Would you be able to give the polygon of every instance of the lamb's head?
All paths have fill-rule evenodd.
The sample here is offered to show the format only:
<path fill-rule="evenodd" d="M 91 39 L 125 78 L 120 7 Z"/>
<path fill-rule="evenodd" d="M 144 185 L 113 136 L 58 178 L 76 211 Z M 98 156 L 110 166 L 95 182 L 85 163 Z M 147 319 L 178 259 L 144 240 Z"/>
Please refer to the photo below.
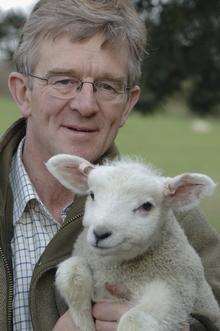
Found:
<path fill-rule="evenodd" d="M 208 176 L 200 174 L 184 174 L 171 178 L 164 177 L 151 167 L 147 166 L 140 162 L 129 160 L 113 161 L 100 166 L 95 166 L 87 161 L 79 157 L 63 154 L 52 157 L 46 164 L 49 171 L 66 187 L 75 193 L 88 195 L 83 222 L 84 227 L 87 229 L 87 241 L 96 252 L 101 255 L 114 256 L 118 259 L 129 259 L 141 254 L 158 238 L 161 228 L 166 220 L 165 215 L 169 214 L 170 209 L 189 209 L 198 203 L 201 197 L 207 195 L 211 194 L 215 186 L 214 182 Z"/>

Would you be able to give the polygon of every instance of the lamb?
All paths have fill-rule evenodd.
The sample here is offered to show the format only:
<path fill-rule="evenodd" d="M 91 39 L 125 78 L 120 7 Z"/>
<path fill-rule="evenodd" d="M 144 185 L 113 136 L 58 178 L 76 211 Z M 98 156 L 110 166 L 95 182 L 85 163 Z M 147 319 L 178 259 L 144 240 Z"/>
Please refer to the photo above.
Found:
<path fill-rule="evenodd" d="M 220 330 L 220 309 L 204 276 L 204 272 L 200 258 L 188 241 L 183 231 L 174 216 L 174 210 L 188 210 L 198 204 L 202 197 L 212 194 L 215 185 L 211 178 L 203 174 L 187 173 L 172 178 L 164 177 L 155 169 L 136 160 L 125 159 L 108 162 L 102 165 L 94 165 L 82 158 L 75 156 L 62 154 L 52 157 L 46 164 L 48 169 L 65 187 L 78 194 L 87 195 L 85 210 L 83 221 L 84 228 L 74 246 L 72 256 L 59 265 L 56 275 L 56 285 L 69 307 L 71 315 L 76 325 L 83 331 L 96 331 L 91 313 L 91 303 L 104 298 L 110 298 L 115 301 L 124 300 L 113 297 L 106 289 L 105 283 L 120 283 L 125 284 L 132 308 L 122 316 L 118 324 L 117 331 L 175 331 L 180 330 L 182 324 L 189 319 L 190 314 L 205 316 L 215 325 L 216 330 Z"/>

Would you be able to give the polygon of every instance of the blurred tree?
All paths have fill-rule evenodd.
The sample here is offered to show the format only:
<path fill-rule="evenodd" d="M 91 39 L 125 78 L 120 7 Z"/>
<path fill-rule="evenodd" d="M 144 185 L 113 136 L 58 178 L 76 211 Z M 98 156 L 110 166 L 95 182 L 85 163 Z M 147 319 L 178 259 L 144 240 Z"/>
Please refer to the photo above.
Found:
<path fill-rule="evenodd" d="M 220 0 L 211 0 L 207 1 L 201 0 L 137 0 L 136 3 L 138 9 L 144 14 L 150 37 L 148 44 L 148 50 L 150 54 L 146 57 L 143 67 L 143 82 L 144 91 L 140 109 L 147 112 L 152 110 L 167 97 L 187 85 L 188 87 L 186 95 L 191 110 L 201 115 L 207 115 L 211 113 L 220 113 Z"/>
<path fill-rule="evenodd" d="M 21 12 L 7 11 L 6 13 L 0 11 L 0 43 L 1 59 L 5 59 L 7 61 L 11 62 L 15 48 L 17 44 L 21 30 L 21 28 L 23 25 L 25 21 L 25 14 Z"/>

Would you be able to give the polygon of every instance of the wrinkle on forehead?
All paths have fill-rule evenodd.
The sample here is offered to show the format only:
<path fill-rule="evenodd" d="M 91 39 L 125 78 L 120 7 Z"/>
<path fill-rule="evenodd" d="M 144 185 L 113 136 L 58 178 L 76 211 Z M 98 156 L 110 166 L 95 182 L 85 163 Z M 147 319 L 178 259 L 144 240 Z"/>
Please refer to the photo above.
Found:
<path fill-rule="evenodd" d="M 89 77 L 94 75 L 98 78 L 105 76 L 108 78 L 116 77 L 116 79 L 126 79 L 128 70 L 126 48 L 120 47 L 116 47 L 116 45 L 111 43 L 104 43 L 104 38 L 100 33 L 91 38 L 75 42 L 71 42 L 69 36 L 63 36 L 54 40 L 48 40 L 43 42 L 40 51 L 40 60 L 38 66 L 40 71 L 54 71 L 58 69 L 64 71 L 73 71 L 79 75 L 86 75 Z"/>

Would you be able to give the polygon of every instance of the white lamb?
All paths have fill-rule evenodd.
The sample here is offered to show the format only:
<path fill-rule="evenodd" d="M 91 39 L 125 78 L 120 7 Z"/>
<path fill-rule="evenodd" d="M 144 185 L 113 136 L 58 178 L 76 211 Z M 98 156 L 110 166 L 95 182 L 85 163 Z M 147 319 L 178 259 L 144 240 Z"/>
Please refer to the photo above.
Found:
<path fill-rule="evenodd" d="M 189 209 L 198 204 L 201 197 L 211 194 L 214 189 L 215 184 L 209 177 L 201 174 L 184 174 L 171 178 L 165 178 L 149 166 L 128 159 L 110 162 L 100 166 L 95 166 L 80 157 L 61 154 L 53 157 L 47 163 L 48 169 L 63 185 L 75 193 L 88 195 L 83 222 L 84 228 L 77 240 L 71 257 L 59 265 L 56 277 L 56 285 L 69 307 L 73 320 L 82 331 L 94 331 L 95 327 L 91 312 L 91 303 L 104 298 L 110 298 L 117 301 L 106 289 L 105 283 L 121 283 L 126 285 L 132 307 L 120 320 L 118 326 L 118 331 L 177 331 L 192 313 L 204 316 L 210 319 L 218 330 L 220 330 L 220 310 L 210 287 L 205 279 L 201 261 L 194 249 L 190 245 L 184 233 L 175 218 L 173 210 Z"/>

